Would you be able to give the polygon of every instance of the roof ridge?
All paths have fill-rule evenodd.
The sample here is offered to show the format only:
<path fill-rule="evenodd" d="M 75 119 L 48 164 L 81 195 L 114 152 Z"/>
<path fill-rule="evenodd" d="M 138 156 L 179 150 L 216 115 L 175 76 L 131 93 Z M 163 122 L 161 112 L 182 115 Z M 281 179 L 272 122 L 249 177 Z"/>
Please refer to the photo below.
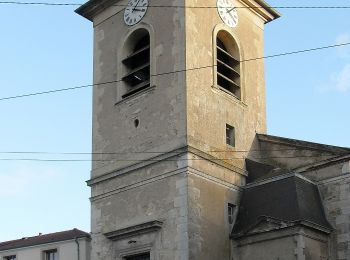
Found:
<path fill-rule="evenodd" d="M 297 179 L 295 175 L 294 174 L 295 181 L 293 181 L 294 190 L 293 191 L 295 192 L 296 200 L 296 205 L 297 219 L 301 220 L 301 216 L 300 209 L 301 211 L 300 202 L 299 200 L 300 200 L 298 192 L 297 181 L 296 181 Z M 306 182 L 306 180 L 300 178 L 302 181 Z"/>
<path fill-rule="evenodd" d="M 322 151 L 332 153 L 335 155 L 343 154 L 341 155 L 349 154 L 350 152 L 350 148 L 348 147 L 344 147 L 325 144 L 324 144 L 313 142 L 297 139 L 282 137 L 272 135 L 264 134 L 257 133 L 257 138 L 258 136 L 259 141 L 278 143 L 282 145 L 286 145 L 298 147 L 303 147 L 306 149 Z"/>
<path fill-rule="evenodd" d="M 17 248 L 32 246 L 43 244 L 53 243 L 58 242 L 75 239 L 76 238 L 80 238 L 84 237 L 91 238 L 90 234 L 84 231 L 83 231 L 76 228 L 68 230 L 62 231 L 61 231 L 45 234 L 41 234 L 33 236 L 27 237 L 23 237 L 20 239 L 11 240 L 2 242 L 0 242 L 0 251 L 8 250 L 12 249 Z"/>
<path fill-rule="evenodd" d="M 344 162 L 348 161 L 350 158 L 350 153 L 348 154 L 341 154 L 341 155 L 315 162 L 304 166 L 296 167 L 296 168 L 292 170 L 298 173 L 301 173 L 314 170 L 317 169 L 322 168 L 326 165 L 330 165 Z"/>

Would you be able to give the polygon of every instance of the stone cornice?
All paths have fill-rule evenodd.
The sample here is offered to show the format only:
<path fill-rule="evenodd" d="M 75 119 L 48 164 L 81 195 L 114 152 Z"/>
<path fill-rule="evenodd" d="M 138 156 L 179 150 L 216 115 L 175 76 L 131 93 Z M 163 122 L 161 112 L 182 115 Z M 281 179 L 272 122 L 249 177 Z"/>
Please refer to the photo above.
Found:
<path fill-rule="evenodd" d="M 109 239 L 115 241 L 130 237 L 137 236 L 141 234 L 149 233 L 157 231 L 161 229 L 163 222 L 162 222 L 158 220 L 154 220 L 152 221 L 151 221 L 124 228 L 109 232 L 104 233 L 105 236 Z"/>
<path fill-rule="evenodd" d="M 118 2 L 120 0 L 90 0 L 74 11 L 88 20 L 93 21 L 93 17 L 112 5 Z M 264 1 L 262 0 L 241 0 L 242 3 L 248 7 L 250 7 L 256 13 L 265 20 L 265 23 L 269 22 L 280 17 L 281 15 Z"/>
<path fill-rule="evenodd" d="M 166 161 L 177 161 L 174 158 L 181 156 L 187 153 L 192 154 L 210 162 L 233 171 L 242 175 L 247 176 L 246 170 L 237 167 L 213 156 L 205 152 L 190 146 L 184 146 L 164 153 L 159 155 L 144 159 L 144 160 L 137 161 L 133 164 L 117 170 L 107 172 L 97 177 L 91 179 L 87 181 L 88 187 L 96 184 L 132 171 L 148 166 L 148 165 L 160 163 Z M 188 165 L 184 165 L 185 168 Z"/>
<path fill-rule="evenodd" d="M 107 8 L 119 1 L 120 0 L 90 0 L 75 10 L 76 13 L 82 16 L 91 21 L 93 21 L 93 17 Z"/>
<path fill-rule="evenodd" d="M 240 0 L 241 2 L 252 10 L 257 14 L 263 19 L 264 19 L 265 23 L 267 23 L 276 19 L 280 17 L 282 15 L 264 1 L 262 0 Z"/>

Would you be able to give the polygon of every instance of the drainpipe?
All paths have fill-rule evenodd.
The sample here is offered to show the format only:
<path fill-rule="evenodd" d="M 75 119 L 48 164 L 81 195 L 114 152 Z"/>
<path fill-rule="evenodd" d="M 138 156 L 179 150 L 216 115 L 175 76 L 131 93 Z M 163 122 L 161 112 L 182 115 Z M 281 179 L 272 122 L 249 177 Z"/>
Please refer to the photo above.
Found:
<path fill-rule="evenodd" d="M 75 242 L 77 245 L 77 260 L 80 260 L 80 245 L 78 239 L 78 237 L 75 237 Z"/>

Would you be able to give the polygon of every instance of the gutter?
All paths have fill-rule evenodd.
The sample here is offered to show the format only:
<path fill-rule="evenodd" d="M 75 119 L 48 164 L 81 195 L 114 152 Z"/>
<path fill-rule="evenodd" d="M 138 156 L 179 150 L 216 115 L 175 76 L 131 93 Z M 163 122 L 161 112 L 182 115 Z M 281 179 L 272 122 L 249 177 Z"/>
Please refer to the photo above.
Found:
<path fill-rule="evenodd" d="M 77 260 L 80 260 L 80 246 L 79 242 L 78 237 L 75 237 L 75 242 L 77 246 Z"/>

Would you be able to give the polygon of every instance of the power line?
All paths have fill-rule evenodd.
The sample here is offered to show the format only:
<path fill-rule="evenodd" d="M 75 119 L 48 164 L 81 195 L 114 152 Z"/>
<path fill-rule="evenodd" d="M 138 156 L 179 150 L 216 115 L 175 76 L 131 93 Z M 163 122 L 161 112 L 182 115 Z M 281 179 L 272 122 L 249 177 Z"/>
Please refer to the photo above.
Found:
<path fill-rule="evenodd" d="M 234 8 L 239 9 L 264 9 L 268 8 L 272 9 L 350 9 L 350 6 L 279 6 L 259 7 L 240 6 Z M 57 3 L 43 2 L 33 2 L 11 1 L 0 1 L 0 4 L 17 5 L 31 5 L 54 6 L 80 6 L 84 4 L 82 3 L 63 3 L 55 2 Z M 150 5 L 147 7 L 158 8 L 179 8 L 202 9 L 215 9 L 218 7 L 214 6 L 200 6 L 166 5 Z M 114 6 L 116 6 L 125 7 L 129 5 L 125 4 L 114 4 Z"/>
<path fill-rule="evenodd" d="M 52 6 L 80 6 L 83 4 L 77 3 L 58 3 L 40 2 L 29 2 L 11 1 L 1 1 L 0 4 L 17 5 L 35 5 Z"/>
<path fill-rule="evenodd" d="M 247 62 L 262 59 L 274 58 L 277 57 L 291 55 L 298 54 L 302 53 L 315 51 L 327 49 L 331 48 L 340 47 L 348 45 L 350 45 L 350 42 L 346 42 L 346 43 L 337 44 L 320 47 L 313 48 L 301 50 L 289 52 L 282 53 L 278 54 L 270 55 L 264 57 L 249 59 L 247 59 L 240 62 Z"/>
<path fill-rule="evenodd" d="M 93 86 L 91 83 L 90 85 L 86 85 L 73 87 L 61 89 L 52 90 L 40 92 L 25 94 L 14 96 L 1 98 L 0 101 L 2 100 L 6 100 L 10 99 L 19 98 L 27 97 L 31 96 L 40 95 L 53 93 L 66 91 L 89 87 Z"/>
<path fill-rule="evenodd" d="M 0 154 L 22 154 L 20 155 L 26 154 L 49 155 L 120 155 L 143 154 L 171 154 L 173 153 L 177 155 L 178 151 L 154 151 L 132 152 L 78 152 L 56 152 L 36 151 L 0 151 Z M 288 151 L 296 151 L 301 148 L 289 148 L 287 149 L 262 149 L 240 150 L 213 150 L 201 151 L 208 153 L 235 153 L 256 152 L 265 152 Z M 330 153 L 334 155 L 339 155 L 326 149 L 317 149 L 310 147 L 305 147 L 305 149 L 312 150 L 316 150 Z M 349 151 L 350 154 L 350 148 Z"/>
<path fill-rule="evenodd" d="M 0 98 L 0 101 L 12 99 L 19 98 L 34 96 L 39 95 L 56 93 L 57 92 L 63 92 L 65 91 L 78 89 L 90 87 L 101 85 L 109 84 L 119 82 L 120 80 L 117 81 L 103 82 L 102 83 L 90 84 L 80 86 L 65 88 L 61 89 L 51 90 L 40 92 L 31 93 L 19 95 L 13 96 L 8 97 Z"/>
<path fill-rule="evenodd" d="M 268 6 L 264 7 L 242 6 L 236 6 L 238 7 L 234 7 L 234 9 L 350 9 L 350 6 Z M 215 9 L 218 7 L 216 6 L 189 6 L 169 5 L 150 5 L 147 7 L 158 8 L 175 8 L 204 9 Z M 115 4 L 114 6 L 126 7 L 128 5 Z M 231 7 L 233 6 L 229 6 L 227 7 Z"/>
<path fill-rule="evenodd" d="M 51 159 L 29 158 L 0 158 L 0 161 L 24 161 L 47 162 L 149 162 L 178 161 L 198 161 L 205 160 L 224 161 L 243 160 L 248 157 L 236 157 L 234 158 L 212 158 L 208 159 L 204 158 L 190 158 L 168 159 L 119 159 L 115 158 L 109 159 Z M 283 159 L 306 158 L 311 158 L 328 157 L 331 155 L 305 155 L 301 156 L 277 156 L 255 157 L 250 157 L 253 159 Z"/>
<path fill-rule="evenodd" d="M 79 89 L 96 86 L 105 85 L 121 82 L 123 80 L 116 80 L 112 81 L 84 85 L 66 88 L 51 90 L 40 92 L 31 93 L 11 96 L 0 98 L 0 101 L 2 101 L 14 99 L 27 97 L 54 93 L 67 91 Z M 257 60 L 273 58 L 303 53 L 321 50 L 332 48 L 340 47 L 350 45 L 350 42 L 346 42 L 344 43 L 338 44 L 319 47 L 289 52 L 285 52 L 283 53 L 265 56 L 254 58 L 242 60 L 240 61 L 241 63 L 245 62 L 249 62 Z M 206 65 L 208 66 L 193 67 L 195 68 L 177 70 L 175 71 L 165 72 L 156 74 L 152 74 L 149 76 L 154 77 L 179 73 L 190 71 L 198 70 L 215 67 L 217 65 Z"/>

